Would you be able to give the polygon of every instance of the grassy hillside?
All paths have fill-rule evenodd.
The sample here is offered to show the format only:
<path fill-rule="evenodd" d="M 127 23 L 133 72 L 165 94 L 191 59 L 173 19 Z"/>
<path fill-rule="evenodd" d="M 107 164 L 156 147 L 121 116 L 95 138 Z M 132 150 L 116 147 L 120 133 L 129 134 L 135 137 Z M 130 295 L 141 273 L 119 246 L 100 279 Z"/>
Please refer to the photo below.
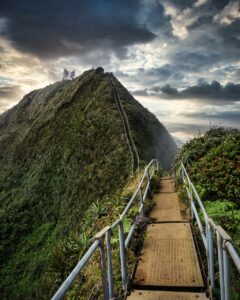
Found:
<path fill-rule="evenodd" d="M 115 204 L 112 202 L 131 178 L 131 160 L 122 125 L 105 72 L 91 70 L 72 81 L 60 82 L 30 93 L 16 106 L 0 116 L 0 256 L 0 289 L 1 299 L 49 299 L 50 295 L 74 264 L 81 254 L 89 237 L 84 238 L 81 234 L 94 224 L 94 218 L 89 212 L 91 205 L 96 205 L 91 210 L 102 217 L 101 207 L 105 203 Z M 148 136 L 149 130 L 145 124 L 151 125 L 160 136 L 164 130 L 165 138 L 172 142 L 171 138 L 155 117 L 134 100 L 128 92 L 124 90 L 123 104 L 129 117 L 133 137 L 137 145 L 143 166 L 152 154 L 151 149 L 154 145 L 153 136 Z M 143 119 L 144 123 L 137 123 L 136 119 Z M 115 79 L 120 89 L 124 88 Z M 174 143 L 171 156 L 174 155 Z M 143 147 L 148 147 L 147 154 Z M 93 233 L 99 229 L 94 227 Z M 86 214 L 91 215 L 86 220 Z M 149 147 L 145 144 L 149 141 Z"/>
<path fill-rule="evenodd" d="M 6 148 L 2 147 L 1 174 L 0 184 L 1 188 L 1 241 L 1 290 L 6 299 L 13 298 L 33 298 L 37 295 L 44 295 L 44 274 L 51 259 L 51 249 L 56 242 L 68 236 L 71 231 L 80 231 L 82 226 L 82 218 L 86 209 L 92 201 L 98 201 L 107 195 L 114 194 L 124 183 L 129 175 L 130 158 L 127 149 L 120 120 L 111 97 L 111 93 L 107 84 L 100 75 L 95 74 L 86 79 L 86 73 L 83 77 L 64 85 L 62 92 L 57 85 L 57 89 L 47 94 L 44 108 L 40 115 L 25 120 L 25 113 L 26 107 L 18 113 L 13 130 L 6 138 L 2 138 Z M 27 96 L 23 99 L 28 106 L 33 97 L 40 99 L 42 91 L 37 91 Z M 23 126 L 25 131 L 21 137 L 17 134 Z M 34 114 L 34 108 L 29 108 L 29 116 Z M 9 138 L 13 140 L 12 144 L 9 143 Z M 28 129 L 22 123 L 27 123 Z"/>

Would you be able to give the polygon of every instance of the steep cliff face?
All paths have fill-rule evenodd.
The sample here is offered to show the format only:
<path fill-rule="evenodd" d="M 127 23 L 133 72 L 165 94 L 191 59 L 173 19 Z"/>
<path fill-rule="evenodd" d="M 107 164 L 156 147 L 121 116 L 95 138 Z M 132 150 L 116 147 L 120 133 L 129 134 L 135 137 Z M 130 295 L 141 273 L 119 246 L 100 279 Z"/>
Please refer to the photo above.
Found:
<path fill-rule="evenodd" d="M 114 77 L 100 69 L 86 71 L 79 77 L 71 81 L 59 82 L 26 95 L 17 105 L 0 116 L 0 221 L 2 225 L 0 229 L 1 238 L 0 247 L 1 278 L 0 289 L 3 299 L 22 299 L 43 298 L 48 266 L 51 260 L 53 247 L 73 231 L 81 231 L 84 213 L 91 203 L 103 200 L 107 195 L 110 199 L 124 184 L 131 173 L 131 155 L 124 130 L 122 120 L 117 109 L 113 91 L 108 78 L 114 81 L 123 107 L 128 119 L 132 137 L 142 164 L 147 162 L 153 158 L 158 158 L 167 170 L 176 152 L 176 146 L 171 137 L 166 130 L 149 111 L 142 107 Z"/>

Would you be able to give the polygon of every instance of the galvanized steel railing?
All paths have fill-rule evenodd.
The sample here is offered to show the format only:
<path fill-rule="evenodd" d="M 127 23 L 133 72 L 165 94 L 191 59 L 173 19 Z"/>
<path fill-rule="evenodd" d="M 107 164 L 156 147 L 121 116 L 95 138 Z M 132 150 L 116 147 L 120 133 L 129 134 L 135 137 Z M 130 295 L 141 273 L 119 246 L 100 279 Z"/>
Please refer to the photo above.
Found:
<path fill-rule="evenodd" d="M 136 199 L 139 198 L 139 212 L 143 217 L 144 213 L 144 203 L 150 188 L 151 180 L 156 171 L 158 171 L 159 167 L 158 161 L 154 159 L 146 167 L 141 180 L 136 190 L 117 221 L 110 226 L 105 227 L 95 235 L 93 243 L 66 279 L 52 298 L 54 300 L 62 299 L 84 267 L 88 262 L 92 256 L 98 249 L 100 250 L 102 278 L 103 285 L 104 299 L 107 300 L 114 299 L 113 270 L 111 243 L 111 234 L 114 228 L 118 227 L 119 235 L 119 242 L 120 256 L 121 268 L 122 286 L 124 291 L 127 292 L 128 279 L 126 250 L 129 246 L 131 240 L 133 236 L 136 225 L 134 222 L 126 238 L 124 233 L 123 222 L 124 219 Z M 106 259 L 104 243 L 106 246 L 106 251 L 107 257 Z"/>
<path fill-rule="evenodd" d="M 208 263 L 208 282 L 210 289 L 210 294 L 212 294 L 214 290 L 215 286 L 215 258 L 214 251 L 216 246 L 217 250 L 217 260 L 220 279 L 220 288 L 221 300 L 231 300 L 230 268 L 229 258 L 230 260 L 230 257 L 237 270 L 240 274 L 240 258 L 238 254 L 232 245 L 231 238 L 225 231 L 222 227 L 215 224 L 211 218 L 209 218 L 201 200 L 193 184 L 190 179 L 185 167 L 182 162 L 181 166 L 182 178 L 186 188 L 188 196 L 190 200 L 191 210 L 191 221 L 196 220 L 203 242 L 206 251 L 206 255 Z M 197 206 L 199 207 L 203 215 L 204 223 L 202 223 L 198 213 Z M 214 235 L 216 235 L 216 243 L 214 243 Z"/>

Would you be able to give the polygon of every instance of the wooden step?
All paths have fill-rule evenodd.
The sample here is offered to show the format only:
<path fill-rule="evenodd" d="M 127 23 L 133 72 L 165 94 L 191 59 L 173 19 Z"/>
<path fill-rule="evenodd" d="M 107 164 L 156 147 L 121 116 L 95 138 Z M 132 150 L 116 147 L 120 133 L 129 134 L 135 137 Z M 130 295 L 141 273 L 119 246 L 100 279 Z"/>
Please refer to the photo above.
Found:
<path fill-rule="evenodd" d="M 158 194 L 155 194 L 153 198 L 155 205 L 152 211 L 151 210 L 150 218 L 155 222 L 165 222 L 182 221 L 182 219 L 180 211 L 178 194 L 176 193 L 162 193 Z"/>
<path fill-rule="evenodd" d="M 163 193 L 169 193 L 176 192 L 175 186 L 174 185 L 171 179 L 164 179 L 166 180 L 161 180 L 160 188 L 160 192 Z"/>
<path fill-rule="evenodd" d="M 126 298 L 129 300 L 206 300 L 208 299 L 205 294 L 206 293 L 199 293 L 179 292 L 159 291 L 151 291 L 139 290 L 135 290 L 131 292 L 131 294 Z"/>
<path fill-rule="evenodd" d="M 142 287 L 140 286 L 169 287 L 186 287 L 203 288 L 204 286 L 193 239 L 190 224 L 186 223 L 162 223 L 148 226 L 146 235 L 140 257 L 137 267 L 134 280 L 134 286 Z"/>

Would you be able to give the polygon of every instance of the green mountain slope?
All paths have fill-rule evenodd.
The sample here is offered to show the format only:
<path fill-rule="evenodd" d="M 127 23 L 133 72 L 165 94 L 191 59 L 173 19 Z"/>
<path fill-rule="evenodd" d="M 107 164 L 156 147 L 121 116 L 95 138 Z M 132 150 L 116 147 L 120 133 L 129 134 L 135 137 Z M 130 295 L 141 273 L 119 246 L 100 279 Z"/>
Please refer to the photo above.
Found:
<path fill-rule="evenodd" d="M 131 175 L 131 157 L 122 124 L 108 79 L 110 75 L 105 74 L 101 69 L 85 71 L 81 76 L 72 81 L 59 82 L 26 95 L 17 105 L 0 116 L 0 219 L 1 223 L 0 238 L 0 291 L 2 299 L 46 299 L 51 287 L 51 277 L 49 286 L 45 286 L 54 247 L 73 232 L 81 232 L 84 214 L 90 204 L 101 202 L 107 197 L 112 198 L 126 183 Z M 115 78 L 113 78 L 129 121 L 132 134 L 142 165 L 154 158 L 160 158 L 164 167 L 168 169 L 176 151 L 176 145 L 166 130 L 149 111 L 142 107 Z"/>

